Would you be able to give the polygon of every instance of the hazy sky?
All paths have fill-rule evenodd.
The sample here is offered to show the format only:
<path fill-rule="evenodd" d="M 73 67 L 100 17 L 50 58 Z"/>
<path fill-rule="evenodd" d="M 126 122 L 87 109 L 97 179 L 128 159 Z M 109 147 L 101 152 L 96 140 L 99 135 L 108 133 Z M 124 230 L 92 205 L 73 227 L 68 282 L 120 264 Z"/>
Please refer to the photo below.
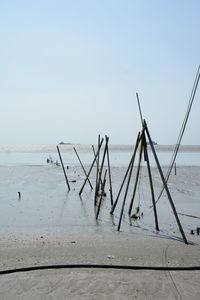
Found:
<path fill-rule="evenodd" d="M 110 135 L 110 143 L 125 144 L 134 143 L 141 126 L 135 93 L 139 93 L 143 114 L 146 120 L 153 139 L 160 144 L 175 144 L 185 114 L 196 73 L 200 60 L 200 0 L 188 0 L 76 0 L 23 0 L 0 0 L 0 144 L 55 144 L 61 141 L 83 143 L 96 143 L 98 133 Z M 199 86 L 182 144 L 200 144 L 200 87 Z"/>

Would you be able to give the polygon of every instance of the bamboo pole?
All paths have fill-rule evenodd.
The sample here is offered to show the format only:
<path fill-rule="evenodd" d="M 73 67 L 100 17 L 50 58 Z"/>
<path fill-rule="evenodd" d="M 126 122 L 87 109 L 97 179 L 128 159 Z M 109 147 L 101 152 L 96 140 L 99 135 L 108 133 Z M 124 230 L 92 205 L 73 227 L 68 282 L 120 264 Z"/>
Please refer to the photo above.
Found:
<path fill-rule="evenodd" d="M 107 156 L 108 170 L 108 174 L 109 180 L 110 190 L 109 188 L 110 193 L 111 207 L 113 206 L 113 195 L 112 186 L 111 171 L 110 164 L 109 151 L 108 144 L 107 146 Z"/>
<path fill-rule="evenodd" d="M 142 123 L 143 123 L 143 119 L 142 114 L 140 102 L 138 93 L 136 93 L 136 96 L 139 110 L 140 118 Z"/>
<path fill-rule="evenodd" d="M 62 167 L 66 182 L 67 186 L 68 186 L 68 190 L 70 190 L 70 187 L 67 177 L 64 166 L 61 155 L 60 151 L 58 146 L 57 145 L 57 149 L 59 156 Z"/>
<path fill-rule="evenodd" d="M 138 135 L 134 150 L 134 152 L 133 153 L 127 169 L 125 174 L 121 185 L 116 199 L 112 208 L 110 212 L 110 214 L 113 214 L 114 211 L 118 202 L 120 195 L 126 179 L 128 174 L 129 174 L 129 171 L 132 164 L 132 162 L 134 162 L 138 146 L 141 138 L 140 133 L 139 131 Z"/>
<path fill-rule="evenodd" d="M 160 174 L 161 180 L 162 178 L 163 185 L 168 197 L 170 203 L 175 217 L 177 223 L 180 231 L 182 235 L 183 239 L 186 245 L 187 243 L 188 245 L 188 241 L 187 240 L 181 224 L 175 207 L 170 193 L 161 167 L 157 156 L 156 153 L 151 137 L 146 123 L 144 119 L 144 127 L 145 131 L 147 134 L 148 138 L 152 151 L 155 160 Z"/>
<path fill-rule="evenodd" d="M 99 147 L 93 161 L 89 171 L 87 175 L 83 184 L 79 193 L 80 196 L 82 192 L 87 181 L 89 177 L 93 167 L 96 160 L 97 156 L 98 155 L 104 139 L 102 138 L 101 142 L 100 143 Z"/>
<path fill-rule="evenodd" d="M 98 218 L 101 206 L 102 200 L 104 195 L 104 191 L 106 182 L 106 178 L 107 170 L 106 168 L 103 181 L 101 194 L 99 202 L 96 216 L 96 221 Z"/>
<path fill-rule="evenodd" d="M 116 230 L 120 231 L 121 223 L 124 210 L 126 200 L 128 192 L 130 182 L 132 174 L 134 164 L 134 160 L 132 160 L 129 173 L 128 179 L 127 183 L 124 197 L 121 210 L 119 221 L 118 225 L 118 229 Z M 138 137 L 139 139 L 139 134 Z"/>
<path fill-rule="evenodd" d="M 96 154 L 94 146 L 92 145 L 93 152 L 94 154 L 94 158 Z M 97 166 L 97 157 L 95 161 L 96 163 Z M 98 169 L 98 175 L 99 173 L 99 167 Z M 101 186 L 102 184 L 102 179 L 101 181 Z"/>
<path fill-rule="evenodd" d="M 154 190 L 153 186 L 153 182 L 152 177 L 150 164 L 147 148 L 146 138 L 144 134 L 144 154 L 147 165 L 149 180 L 151 192 L 153 206 L 155 221 L 155 227 L 158 232 L 159 230 L 158 219 L 157 215 L 156 204 Z"/>
<path fill-rule="evenodd" d="M 96 189 L 96 193 L 95 198 L 94 205 L 96 205 L 97 199 L 97 195 L 100 189 L 100 185 L 101 185 L 101 189 L 102 189 L 101 178 L 103 170 L 105 158 L 107 146 L 108 144 L 109 138 L 105 137 L 105 139 L 106 141 L 104 150 L 101 164 L 99 172 L 99 173 Z"/>
<path fill-rule="evenodd" d="M 138 183 L 140 171 L 141 162 L 143 149 L 143 146 L 142 139 L 143 141 L 144 129 L 141 134 L 140 148 L 139 157 L 137 171 L 136 176 L 135 183 L 133 191 L 133 193 L 130 204 L 128 213 L 129 213 L 130 216 L 131 214 L 132 208 L 135 196 Z"/>
<path fill-rule="evenodd" d="M 95 206 L 97 201 L 98 187 L 99 171 L 99 164 L 100 154 L 99 151 L 97 156 L 96 163 L 97 164 L 96 171 L 96 182 L 95 189 L 94 200 L 94 204 Z M 100 135 L 98 135 L 98 148 L 99 150 L 100 140 Z M 95 153 L 94 147 L 93 149 L 94 153 Z"/>
<path fill-rule="evenodd" d="M 76 149 L 75 148 L 74 146 L 73 148 L 78 159 L 83 170 L 85 175 L 87 176 L 86 170 L 85 169 L 80 158 Z M 93 187 L 88 177 L 88 182 L 91 188 L 92 190 L 93 188 Z"/>

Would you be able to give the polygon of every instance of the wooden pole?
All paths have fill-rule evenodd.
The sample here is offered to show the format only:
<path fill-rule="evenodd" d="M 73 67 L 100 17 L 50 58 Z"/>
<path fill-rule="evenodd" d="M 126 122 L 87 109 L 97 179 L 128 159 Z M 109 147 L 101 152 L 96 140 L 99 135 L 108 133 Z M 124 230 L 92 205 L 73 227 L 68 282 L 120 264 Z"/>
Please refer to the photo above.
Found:
<path fill-rule="evenodd" d="M 177 223 L 180 231 L 182 235 L 183 239 L 186 245 L 187 243 L 188 245 L 188 241 L 187 240 L 181 224 L 175 207 L 170 193 L 163 173 L 157 156 L 156 153 L 151 137 L 147 126 L 145 120 L 144 121 L 144 127 L 145 131 L 147 134 L 148 138 L 152 151 L 155 160 L 157 165 L 158 171 L 159 169 L 160 176 L 162 180 L 164 188 L 166 192 L 170 203 L 175 217 Z"/>
<path fill-rule="evenodd" d="M 96 188 L 96 193 L 95 198 L 94 205 L 96 205 L 97 199 L 97 195 L 100 189 L 100 185 L 101 185 L 101 189 L 102 189 L 101 178 L 104 164 L 107 146 L 108 144 L 109 138 L 105 137 L 105 139 L 106 141 L 104 150 L 102 160 L 100 169 L 99 173 L 98 180 Z"/>
<path fill-rule="evenodd" d="M 95 162 L 96 162 L 97 155 L 98 155 L 103 142 L 103 137 L 100 143 L 99 147 L 93 161 L 89 171 L 87 175 L 83 184 L 79 193 L 80 196 L 82 192 L 87 181 L 89 177 Z"/>
<path fill-rule="evenodd" d="M 141 138 L 140 133 L 139 131 L 138 135 L 134 150 L 134 152 L 133 153 L 127 169 L 121 185 L 116 199 L 112 208 L 110 212 L 110 214 L 113 214 L 114 211 L 116 206 L 121 193 L 123 187 L 128 174 L 129 174 L 130 166 L 131 168 L 132 163 L 134 163 L 135 158 L 138 146 Z"/>
<path fill-rule="evenodd" d="M 94 158 L 96 155 L 96 153 L 93 145 L 92 146 L 93 152 L 94 154 Z M 96 163 L 97 166 L 97 157 L 95 161 Z M 98 174 L 99 174 L 99 167 L 98 169 Z M 101 179 L 101 183 L 102 185 L 102 181 Z M 96 178 L 97 178 L 97 177 L 96 176 Z M 97 176 L 98 176 L 98 175 L 97 175 Z"/>
<path fill-rule="evenodd" d="M 128 192 L 130 182 L 132 174 L 134 164 L 134 160 L 133 159 L 130 167 L 129 175 L 127 183 L 124 197 L 121 210 L 120 217 L 118 225 L 118 229 L 116 230 L 120 231 L 121 223 L 124 210 L 126 200 Z M 139 139 L 139 134 L 138 137 Z"/>
<path fill-rule="evenodd" d="M 58 146 L 57 145 L 57 149 L 59 156 L 62 167 L 66 182 L 67 186 L 68 186 L 68 190 L 70 190 L 70 187 L 67 177 L 64 166 L 61 155 L 60 151 Z"/>
<path fill-rule="evenodd" d="M 97 164 L 96 171 L 96 182 L 95 189 L 94 200 L 94 204 L 95 206 L 97 201 L 98 187 L 99 171 L 99 162 L 100 154 L 99 152 L 97 157 L 96 164 Z M 99 150 L 100 140 L 100 135 L 98 135 L 98 148 Z M 94 147 L 93 149 L 94 153 L 95 153 Z"/>
<path fill-rule="evenodd" d="M 146 138 L 144 134 L 144 154 L 147 165 L 149 180 L 151 192 L 153 207 L 154 211 L 155 223 L 155 227 L 158 232 L 159 230 L 158 219 L 157 214 L 155 198 L 154 190 L 153 186 L 153 182 L 152 177 L 150 164 L 147 148 Z"/>
<path fill-rule="evenodd" d="M 109 180 L 110 190 L 109 188 L 110 193 L 111 207 L 113 206 L 113 195 L 112 186 L 111 171 L 110 164 L 109 151 L 108 144 L 107 146 L 107 156 L 108 170 L 108 174 Z"/>
<path fill-rule="evenodd" d="M 136 93 L 136 96 L 138 104 L 139 111 L 140 115 L 141 121 L 143 124 L 143 120 L 142 113 L 140 103 L 138 93 Z"/>
<path fill-rule="evenodd" d="M 141 138 L 140 147 L 139 157 L 137 171 L 136 176 L 135 183 L 133 191 L 133 193 L 130 204 L 129 209 L 129 215 L 131 215 L 132 208 L 135 196 L 138 183 L 140 171 L 141 162 L 143 149 L 143 146 L 142 139 L 143 141 L 144 129 L 141 134 Z"/>
<path fill-rule="evenodd" d="M 79 156 L 76 149 L 75 148 L 74 146 L 73 148 L 78 159 L 83 170 L 85 175 L 87 176 L 86 170 L 85 169 Z M 88 177 L 88 182 L 91 188 L 92 190 L 93 188 L 93 187 Z"/>
<path fill-rule="evenodd" d="M 106 168 L 103 181 L 101 194 L 99 202 L 96 216 L 96 221 L 98 218 L 99 214 L 102 201 L 104 195 L 104 191 L 106 182 L 106 178 L 107 170 Z"/>

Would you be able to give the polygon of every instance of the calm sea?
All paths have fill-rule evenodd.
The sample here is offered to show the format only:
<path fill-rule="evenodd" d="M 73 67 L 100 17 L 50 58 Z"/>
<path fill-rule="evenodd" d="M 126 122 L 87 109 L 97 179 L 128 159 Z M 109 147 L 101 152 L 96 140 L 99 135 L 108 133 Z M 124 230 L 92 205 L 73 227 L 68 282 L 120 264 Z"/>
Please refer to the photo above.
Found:
<path fill-rule="evenodd" d="M 55 164 L 56 161 L 60 162 L 59 157 L 57 151 L 56 145 L 0 145 L 0 165 L 6 165 L 10 166 L 21 165 L 47 165 L 47 159 L 52 159 Z M 60 145 L 60 150 L 64 164 L 67 165 L 79 165 L 79 161 L 77 157 L 73 148 L 75 147 L 81 160 L 84 165 L 90 165 L 94 158 L 93 150 L 92 149 L 92 145 Z M 129 163 L 134 147 L 130 145 L 111 145 L 109 150 L 110 156 L 110 160 L 111 166 L 125 166 Z M 176 161 L 176 164 L 180 166 L 200 166 L 200 146 L 183 146 L 178 153 Z M 171 158 L 173 154 L 173 146 L 156 146 L 156 152 L 160 162 L 161 166 L 167 166 L 170 164 Z M 154 158 L 150 149 L 149 150 L 149 154 L 151 165 L 155 167 L 155 162 Z"/>

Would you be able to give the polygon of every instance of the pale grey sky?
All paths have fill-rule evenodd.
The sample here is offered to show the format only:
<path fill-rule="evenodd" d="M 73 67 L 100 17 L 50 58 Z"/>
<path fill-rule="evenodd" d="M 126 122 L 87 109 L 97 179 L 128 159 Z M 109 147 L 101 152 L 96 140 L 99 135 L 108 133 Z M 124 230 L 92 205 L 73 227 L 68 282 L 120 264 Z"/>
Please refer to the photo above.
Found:
<path fill-rule="evenodd" d="M 133 144 L 141 127 L 135 92 L 139 93 L 143 114 L 147 121 L 153 139 L 160 144 L 175 144 L 186 110 L 197 69 L 200 62 L 200 17 L 200 1 L 173 0 L 133 0 L 69 1 L 61 0 L 9 1 L 0 0 L 0 109 L 1 113 L 0 124 L 0 144 L 55 144 L 61 141 L 87 144 L 96 142 L 98 133 L 110 135 L 110 142 L 116 144 Z M 183 140 L 183 144 L 200 144 L 199 122 L 200 104 L 200 87 L 197 93 Z"/>

